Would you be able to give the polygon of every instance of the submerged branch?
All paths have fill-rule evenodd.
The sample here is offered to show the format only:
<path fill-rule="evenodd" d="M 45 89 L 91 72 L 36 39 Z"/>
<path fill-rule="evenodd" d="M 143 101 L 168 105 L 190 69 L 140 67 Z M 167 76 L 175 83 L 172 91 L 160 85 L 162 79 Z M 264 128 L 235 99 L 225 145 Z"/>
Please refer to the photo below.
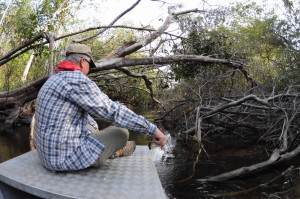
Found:
<path fill-rule="evenodd" d="M 265 183 L 261 184 L 258 186 L 248 189 L 240 191 L 227 193 L 219 194 L 210 194 L 211 196 L 216 197 L 230 197 L 244 195 L 249 194 L 249 193 L 258 189 L 266 187 L 279 179 L 286 176 L 289 173 L 294 169 L 294 166 L 291 166 L 283 172 L 278 176 L 277 176 L 269 181 Z"/>
<path fill-rule="evenodd" d="M 270 158 L 266 161 L 256 164 L 247 167 L 243 167 L 236 170 L 225 173 L 215 176 L 204 179 L 199 179 L 196 181 L 201 182 L 207 182 L 222 181 L 226 181 L 234 178 L 252 174 L 266 169 L 272 166 L 277 165 L 283 162 L 291 159 L 298 155 L 300 152 L 300 144 L 297 148 L 290 152 L 285 153 L 280 155 L 281 151 L 277 150 L 274 151 Z"/>

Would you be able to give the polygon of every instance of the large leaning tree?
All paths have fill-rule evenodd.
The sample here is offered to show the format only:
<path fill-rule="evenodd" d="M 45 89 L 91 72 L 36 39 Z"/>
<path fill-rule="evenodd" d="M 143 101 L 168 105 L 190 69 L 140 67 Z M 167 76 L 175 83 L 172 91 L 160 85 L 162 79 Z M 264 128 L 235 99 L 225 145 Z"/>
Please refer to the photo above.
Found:
<path fill-rule="evenodd" d="M 110 29 L 128 29 L 143 32 L 143 36 L 136 40 L 124 38 L 120 45 L 113 48 L 111 52 L 106 52 L 105 56 L 95 54 L 94 57 L 98 58 L 96 62 L 97 68 L 90 71 L 89 76 L 95 81 L 102 80 L 111 75 L 111 79 L 119 77 L 113 74 L 117 71 L 134 78 L 138 78 L 143 80 L 147 91 L 156 103 L 160 103 L 154 96 L 152 85 L 152 81 L 147 77 L 146 72 L 152 70 L 177 62 L 186 62 L 193 61 L 205 63 L 217 63 L 222 65 L 240 70 L 245 74 L 245 78 L 251 80 L 242 64 L 233 62 L 227 59 L 219 59 L 208 56 L 196 55 L 188 55 L 182 54 L 158 56 L 154 53 L 167 41 L 174 40 L 184 37 L 180 34 L 175 35 L 167 32 L 170 25 L 177 22 L 180 16 L 192 13 L 199 13 L 204 12 L 198 9 L 176 12 L 169 11 L 169 15 L 164 19 L 164 23 L 158 28 L 154 29 L 150 27 L 136 27 L 121 25 L 115 25 L 117 21 L 138 5 L 142 1 L 139 0 L 119 15 L 110 23 L 104 26 L 89 27 L 81 30 L 65 34 L 56 25 L 60 26 L 64 24 L 55 24 L 57 18 L 46 20 L 45 25 L 40 25 L 44 21 L 39 21 L 39 17 L 47 19 L 47 12 L 39 16 L 35 16 L 28 10 L 28 16 L 34 18 L 34 23 L 28 27 L 23 25 L 24 30 L 14 31 L 20 35 L 19 31 L 24 35 L 19 41 L 11 41 L 5 46 L 13 46 L 13 48 L 3 52 L 0 61 L 0 67 L 4 67 L 8 71 L 5 76 L 9 76 L 13 70 L 20 70 L 20 64 L 21 57 L 28 53 L 34 55 L 40 53 L 44 60 L 40 67 L 44 67 L 46 71 L 45 75 L 26 84 L 14 89 L 8 88 L 8 91 L 0 93 L 0 110 L 6 118 L 5 124 L 10 127 L 18 117 L 24 105 L 29 102 L 35 99 L 40 88 L 47 79 L 52 73 L 55 66 L 55 62 L 63 53 L 63 47 L 57 48 L 58 44 L 67 45 L 71 43 L 85 43 L 90 45 L 95 53 L 99 52 L 96 45 L 97 38 L 105 34 Z M 52 1 L 57 3 L 52 10 L 52 14 L 61 15 L 60 21 L 67 20 L 65 9 L 71 4 L 61 1 Z M 143 50 L 143 57 L 132 57 L 129 56 Z M 142 68 L 139 73 L 132 72 L 131 69 L 138 67 Z M 11 34 L 11 32 L 6 33 L 3 29 L 3 41 L 5 34 Z M 27 65 L 30 64 L 31 57 L 29 57 Z M 21 23 L 25 23 L 28 19 L 24 19 Z M 34 25 L 43 27 L 33 28 Z M 29 33 L 25 34 L 27 27 Z M 12 27 L 16 24 L 10 24 Z M 19 81 L 16 82 L 21 82 L 21 76 Z M 14 42 L 14 46 L 10 44 Z M 45 56 L 48 56 L 48 60 Z"/>

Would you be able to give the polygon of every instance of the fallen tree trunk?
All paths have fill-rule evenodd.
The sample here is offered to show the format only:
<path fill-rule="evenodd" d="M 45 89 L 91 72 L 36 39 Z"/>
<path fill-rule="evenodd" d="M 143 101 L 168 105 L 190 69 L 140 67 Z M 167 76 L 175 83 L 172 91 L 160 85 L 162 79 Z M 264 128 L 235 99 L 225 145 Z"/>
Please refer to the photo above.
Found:
<path fill-rule="evenodd" d="M 1 92 L 0 95 L 0 111 L 5 110 L 11 108 L 13 108 L 15 104 L 17 104 L 21 106 L 30 101 L 36 98 L 39 90 L 48 78 L 49 77 L 44 77 L 35 81 L 25 85 L 12 91 L 5 92 Z"/>
<path fill-rule="evenodd" d="M 281 151 L 276 149 L 268 160 L 263 162 L 246 167 L 243 167 L 236 170 L 225 173 L 215 176 L 204 179 L 199 179 L 196 181 L 200 182 L 204 182 L 223 181 L 230 180 L 234 178 L 252 174 L 260 171 L 265 170 L 273 166 L 277 165 L 293 158 L 299 154 L 300 152 L 300 145 L 292 151 L 280 155 Z"/>
<path fill-rule="evenodd" d="M 6 119 L 4 124 L 5 128 L 10 128 L 19 116 L 21 109 L 24 105 L 24 104 L 33 100 L 37 97 L 39 91 L 42 86 L 48 78 L 49 77 L 44 77 L 42 78 L 37 80 L 12 91 L 8 92 L 1 92 L 0 95 L 0 112 L 2 111 L 7 112 L 7 110 L 11 110 L 6 118 Z"/>

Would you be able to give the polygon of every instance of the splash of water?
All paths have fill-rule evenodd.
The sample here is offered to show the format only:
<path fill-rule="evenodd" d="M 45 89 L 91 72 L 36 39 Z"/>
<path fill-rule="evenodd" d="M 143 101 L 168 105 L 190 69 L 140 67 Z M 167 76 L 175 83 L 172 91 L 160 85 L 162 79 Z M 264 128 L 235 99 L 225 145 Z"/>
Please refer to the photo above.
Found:
<path fill-rule="evenodd" d="M 150 152 L 152 160 L 154 163 L 161 162 L 165 162 L 168 158 L 172 158 L 173 157 L 172 150 L 174 149 L 175 143 L 175 139 L 171 137 L 169 133 L 167 134 L 166 135 L 166 144 L 162 150 L 159 146 L 153 144 L 152 143 Z"/>

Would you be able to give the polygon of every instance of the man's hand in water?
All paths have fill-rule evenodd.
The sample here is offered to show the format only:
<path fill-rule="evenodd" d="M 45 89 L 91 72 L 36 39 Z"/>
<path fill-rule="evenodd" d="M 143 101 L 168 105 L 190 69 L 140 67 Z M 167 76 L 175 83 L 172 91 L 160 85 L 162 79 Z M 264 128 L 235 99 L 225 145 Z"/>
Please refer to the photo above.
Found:
<path fill-rule="evenodd" d="M 166 143 L 166 138 L 164 134 L 157 128 L 157 129 L 154 134 L 153 137 L 153 141 L 154 143 L 162 148 L 163 148 Z"/>

